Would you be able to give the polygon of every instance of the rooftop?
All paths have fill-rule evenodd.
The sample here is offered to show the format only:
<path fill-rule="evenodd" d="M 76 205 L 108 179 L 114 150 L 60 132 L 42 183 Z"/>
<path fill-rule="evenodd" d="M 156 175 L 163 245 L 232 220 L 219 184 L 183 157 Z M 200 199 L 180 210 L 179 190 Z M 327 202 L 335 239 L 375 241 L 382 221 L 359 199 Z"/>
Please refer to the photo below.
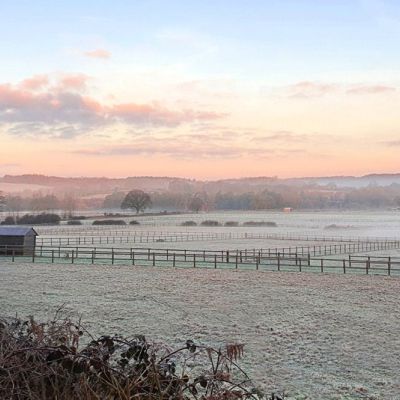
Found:
<path fill-rule="evenodd" d="M 24 236 L 31 232 L 32 230 L 35 235 L 38 235 L 36 231 L 31 227 L 21 226 L 0 226 L 0 236 Z"/>

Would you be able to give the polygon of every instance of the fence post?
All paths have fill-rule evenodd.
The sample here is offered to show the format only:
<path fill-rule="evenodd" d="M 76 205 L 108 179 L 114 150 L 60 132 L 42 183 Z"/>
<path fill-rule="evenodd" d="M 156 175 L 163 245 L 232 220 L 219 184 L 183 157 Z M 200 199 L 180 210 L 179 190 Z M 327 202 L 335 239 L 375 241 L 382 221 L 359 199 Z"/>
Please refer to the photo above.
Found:
<path fill-rule="evenodd" d="M 193 267 L 196 268 L 196 255 L 194 252 L 193 257 Z"/>
<path fill-rule="evenodd" d="M 214 267 L 216 270 L 217 266 L 217 256 L 218 255 L 214 254 Z"/>
<path fill-rule="evenodd" d="M 135 254 L 133 250 L 131 250 L 131 253 L 132 265 L 135 265 Z"/>
<path fill-rule="evenodd" d="M 366 274 L 369 274 L 370 262 L 370 256 L 368 256 L 368 258 L 366 262 Z"/>
<path fill-rule="evenodd" d="M 389 255 L 388 260 L 388 276 L 392 275 L 391 274 L 391 258 Z"/>
<path fill-rule="evenodd" d="M 280 271 L 280 254 L 278 251 L 277 256 L 277 263 L 278 271 Z"/>
<path fill-rule="evenodd" d="M 71 263 L 74 264 L 74 252 L 75 254 L 74 250 L 72 250 Z"/>
<path fill-rule="evenodd" d="M 53 253 L 51 253 L 52 255 L 52 263 L 54 263 L 54 250 L 50 251 Z"/>
<path fill-rule="evenodd" d="M 324 272 L 324 264 L 323 259 L 320 259 L 321 274 L 322 273 Z"/>
<path fill-rule="evenodd" d="M 235 264 L 235 268 L 238 269 L 238 255 L 236 254 Z"/>
<path fill-rule="evenodd" d="M 176 255 L 174 251 L 173 256 L 173 266 L 175 269 L 176 263 Z"/>
<path fill-rule="evenodd" d="M 302 272 L 302 265 L 301 261 L 302 261 L 300 257 L 298 261 L 299 263 L 299 272 Z M 297 258 L 297 255 L 296 256 Z"/>
<path fill-rule="evenodd" d="M 95 250 L 92 250 L 92 264 L 94 264 L 95 254 Z"/>
<path fill-rule="evenodd" d="M 346 261 L 347 260 L 343 259 L 343 273 L 346 274 Z M 349 262 L 349 268 L 351 265 L 349 260 Z"/>
<path fill-rule="evenodd" d="M 311 266 L 310 253 L 308 253 L 307 256 L 308 266 Z"/>

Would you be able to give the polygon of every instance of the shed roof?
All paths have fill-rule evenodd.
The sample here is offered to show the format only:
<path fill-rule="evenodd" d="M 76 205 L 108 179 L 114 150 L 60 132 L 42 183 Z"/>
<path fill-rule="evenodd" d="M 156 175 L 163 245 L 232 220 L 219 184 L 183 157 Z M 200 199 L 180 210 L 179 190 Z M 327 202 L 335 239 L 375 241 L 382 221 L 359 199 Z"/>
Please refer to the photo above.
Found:
<path fill-rule="evenodd" d="M 36 231 L 31 227 L 19 226 L 0 226 L 0 236 L 26 236 L 27 234 L 32 233 L 37 236 L 38 235 Z"/>

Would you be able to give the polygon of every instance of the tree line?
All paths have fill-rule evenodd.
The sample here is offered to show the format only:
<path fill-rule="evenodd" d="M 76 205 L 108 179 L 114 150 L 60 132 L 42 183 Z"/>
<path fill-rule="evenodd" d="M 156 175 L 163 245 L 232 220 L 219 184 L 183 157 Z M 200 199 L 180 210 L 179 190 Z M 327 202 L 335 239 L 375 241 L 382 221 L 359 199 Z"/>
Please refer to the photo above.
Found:
<path fill-rule="evenodd" d="M 287 207 L 299 210 L 328 209 L 400 209 L 400 185 L 394 184 L 386 187 L 376 186 L 371 186 L 360 188 L 337 188 L 329 186 L 300 186 L 278 185 L 267 188 L 243 191 L 234 191 L 202 190 L 197 192 L 185 190 L 167 190 L 147 193 L 141 190 L 136 189 L 129 192 L 117 190 L 103 198 L 84 199 L 70 195 L 58 195 L 37 193 L 29 197 L 25 196 L 0 194 L 0 211 L 14 212 L 27 211 L 41 212 L 46 211 L 53 211 L 62 212 L 66 217 L 73 214 L 76 209 L 129 209 L 140 212 L 150 208 L 156 210 L 183 211 L 244 210 L 281 209 Z"/>
<path fill-rule="evenodd" d="M 239 193 L 229 192 L 221 192 L 211 193 L 204 191 L 193 193 L 184 193 L 167 191 L 151 193 L 151 203 L 153 208 L 164 210 L 186 210 L 196 212 L 218 210 L 250 210 L 281 209 L 288 207 L 301 210 L 326 209 L 395 209 L 400 207 L 400 185 L 394 185 L 390 187 L 372 187 L 344 189 L 339 190 L 324 188 L 284 187 Z M 103 204 L 103 208 L 119 208 L 127 193 L 117 191 L 105 197 Z"/>

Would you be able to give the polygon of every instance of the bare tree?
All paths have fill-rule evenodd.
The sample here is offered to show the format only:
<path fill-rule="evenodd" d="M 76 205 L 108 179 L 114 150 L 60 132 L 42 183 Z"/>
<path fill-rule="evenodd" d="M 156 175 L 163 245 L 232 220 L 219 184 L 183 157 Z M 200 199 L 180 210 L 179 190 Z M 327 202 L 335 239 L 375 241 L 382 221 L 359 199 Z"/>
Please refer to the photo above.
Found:
<path fill-rule="evenodd" d="M 45 194 L 47 195 L 40 195 L 32 198 L 30 202 L 30 206 L 32 210 L 37 211 L 50 211 L 55 210 L 59 208 L 59 201 L 55 195 L 49 194 Z"/>
<path fill-rule="evenodd" d="M 123 209 L 135 209 L 137 213 L 143 211 L 147 208 L 151 207 L 152 203 L 150 195 L 141 190 L 132 190 L 127 194 L 122 202 L 121 207 Z"/>
<path fill-rule="evenodd" d="M 191 198 L 188 204 L 188 209 L 197 213 L 204 208 L 205 204 L 205 201 L 200 197 L 196 195 L 195 196 Z"/>
<path fill-rule="evenodd" d="M 6 197 L 2 194 L 4 193 L 0 191 L 0 212 L 4 211 L 5 207 L 6 207 Z"/>
<path fill-rule="evenodd" d="M 64 212 L 64 214 L 66 218 L 70 218 L 74 213 L 77 207 L 77 202 L 76 197 L 72 194 L 66 194 L 61 202 L 61 205 Z"/>

